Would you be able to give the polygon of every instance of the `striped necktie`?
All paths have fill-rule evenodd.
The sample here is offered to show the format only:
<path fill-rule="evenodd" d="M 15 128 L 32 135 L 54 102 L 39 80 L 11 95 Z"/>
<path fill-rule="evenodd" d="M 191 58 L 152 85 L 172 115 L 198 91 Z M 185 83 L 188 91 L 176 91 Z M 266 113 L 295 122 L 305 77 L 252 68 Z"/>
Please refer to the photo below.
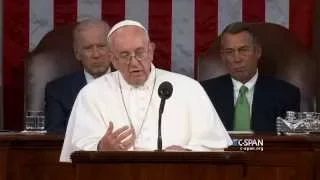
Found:
<path fill-rule="evenodd" d="M 237 131 L 246 131 L 250 130 L 250 122 L 251 116 L 250 111 L 250 107 L 246 94 L 248 92 L 248 88 L 244 85 L 240 88 L 238 97 L 236 102 L 234 114 L 234 130 Z"/>

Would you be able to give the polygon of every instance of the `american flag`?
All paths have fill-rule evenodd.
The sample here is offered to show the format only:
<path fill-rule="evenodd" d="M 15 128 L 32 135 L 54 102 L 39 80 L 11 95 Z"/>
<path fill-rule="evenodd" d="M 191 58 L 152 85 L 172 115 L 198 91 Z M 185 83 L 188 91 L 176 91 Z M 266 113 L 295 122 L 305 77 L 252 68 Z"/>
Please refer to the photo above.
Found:
<path fill-rule="evenodd" d="M 198 55 L 206 51 L 222 30 L 228 24 L 236 21 L 257 22 L 272 22 L 288 28 L 306 47 L 311 47 L 312 31 L 312 21 L 315 4 L 315 0 L 197 0 L 3 0 L 3 62 L 4 112 L 5 117 L 4 127 L 10 129 L 22 129 L 23 99 L 23 78 L 24 58 L 38 43 L 47 32 L 64 24 L 73 23 L 91 17 L 105 19 L 111 26 L 122 19 L 131 19 L 139 21 L 148 29 L 151 38 L 156 44 L 155 65 L 159 67 L 190 76 L 195 77 Z M 265 34 L 271 38 L 273 35 Z"/>

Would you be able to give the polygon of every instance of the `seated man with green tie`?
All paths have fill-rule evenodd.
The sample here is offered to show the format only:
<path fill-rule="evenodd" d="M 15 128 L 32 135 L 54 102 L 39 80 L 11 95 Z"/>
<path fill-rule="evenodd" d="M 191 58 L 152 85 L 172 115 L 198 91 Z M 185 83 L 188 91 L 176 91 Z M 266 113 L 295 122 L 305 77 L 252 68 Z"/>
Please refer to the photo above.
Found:
<path fill-rule="evenodd" d="M 225 64 L 229 74 L 201 82 L 203 86 L 215 107 L 223 123 L 228 131 L 243 131 L 266 132 L 276 132 L 276 118 L 279 116 L 285 117 L 286 111 L 300 111 L 300 92 L 298 88 L 286 82 L 270 77 L 264 76 L 258 69 L 258 63 L 262 53 L 261 47 L 256 36 L 246 23 L 234 23 L 227 26 L 221 34 L 220 38 L 221 57 Z"/>

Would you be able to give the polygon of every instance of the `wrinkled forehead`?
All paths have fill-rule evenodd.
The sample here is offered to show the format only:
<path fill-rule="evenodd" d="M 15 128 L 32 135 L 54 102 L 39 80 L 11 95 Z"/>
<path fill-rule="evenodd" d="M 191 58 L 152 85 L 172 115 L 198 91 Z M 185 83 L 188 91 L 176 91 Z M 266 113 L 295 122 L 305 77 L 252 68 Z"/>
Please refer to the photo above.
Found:
<path fill-rule="evenodd" d="M 142 47 L 146 46 L 148 44 L 149 40 L 148 36 L 144 30 L 138 27 L 134 26 L 123 26 L 112 33 L 109 37 L 109 41 L 108 41 L 110 46 L 117 49 L 120 47 L 122 48 L 120 49 L 127 47 L 127 48 Z"/>
<path fill-rule="evenodd" d="M 117 23 L 113 26 L 112 27 L 110 31 L 108 32 L 107 37 L 110 37 L 114 32 L 123 27 L 128 26 L 135 26 L 142 29 L 147 33 L 147 31 L 143 25 L 137 21 L 129 20 L 124 20 L 122 21 L 121 21 Z"/>
<path fill-rule="evenodd" d="M 109 37 L 111 39 L 113 39 L 122 37 L 126 36 L 135 38 L 133 37 L 137 36 L 144 36 L 146 38 L 148 37 L 146 31 L 143 29 L 139 27 L 135 26 L 127 25 L 129 26 L 124 26 L 114 31 Z"/>
<path fill-rule="evenodd" d="M 254 45 L 254 40 L 250 33 L 246 32 L 247 31 L 241 31 L 243 32 L 234 33 L 230 33 L 228 32 L 224 34 L 223 35 L 221 38 L 221 47 L 236 45 L 242 46 L 245 45 Z"/>

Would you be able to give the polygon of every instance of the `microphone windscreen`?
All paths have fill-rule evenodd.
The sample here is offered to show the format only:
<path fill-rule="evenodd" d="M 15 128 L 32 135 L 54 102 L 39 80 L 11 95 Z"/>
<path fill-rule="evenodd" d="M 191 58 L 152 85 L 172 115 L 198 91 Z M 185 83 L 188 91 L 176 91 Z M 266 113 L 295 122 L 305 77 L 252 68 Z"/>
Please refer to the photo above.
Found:
<path fill-rule="evenodd" d="M 161 99 L 167 99 L 171 97 L 173 91 L 173 87 L 171 83 L 167 81 L 165 81 L 161 83 L 158 89 L 158 94 Z"/>

